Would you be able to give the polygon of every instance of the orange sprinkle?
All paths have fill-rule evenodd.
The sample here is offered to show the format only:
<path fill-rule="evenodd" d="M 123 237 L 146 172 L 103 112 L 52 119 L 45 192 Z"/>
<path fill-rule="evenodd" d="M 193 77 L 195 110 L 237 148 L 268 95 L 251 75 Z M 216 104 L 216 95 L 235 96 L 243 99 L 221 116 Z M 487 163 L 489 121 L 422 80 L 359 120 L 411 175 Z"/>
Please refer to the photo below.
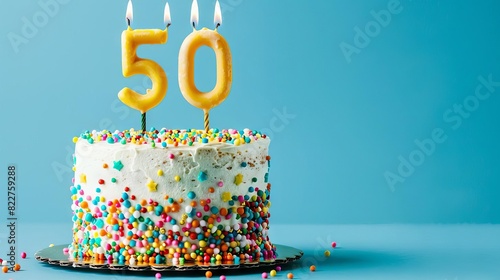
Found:
<path fill-rule="evenodd" d="M 197 202 L 193 200 L 193 202 L 192 200 L 190 204 L 193 208 L 197 206 Z"/>
<path fill-rule="evenodd" d="M 194 219 L 193 220 L 191 224 L 193 228 L 195 228 L 199 227 L 200 224 L 198 220 Z"/>
<path fill-rule="evenodd" d="M 108 168 L 108 165 L 105 163 L 103 163 L 102 167 L 104 168 Z"/>
<path fill-rule="evenodd" d="M 220 207 L 219 212 L 221 216 L 226 216 L 228 214 L 228 210 L 225 208 L 221 208 Z"/>
<path fill-rule="evenodd" d="M 214 193 L 215 191 L 216 190 L 212 187 L 209 187 L 208 191 L 210 192 L 208 193 Z"/>

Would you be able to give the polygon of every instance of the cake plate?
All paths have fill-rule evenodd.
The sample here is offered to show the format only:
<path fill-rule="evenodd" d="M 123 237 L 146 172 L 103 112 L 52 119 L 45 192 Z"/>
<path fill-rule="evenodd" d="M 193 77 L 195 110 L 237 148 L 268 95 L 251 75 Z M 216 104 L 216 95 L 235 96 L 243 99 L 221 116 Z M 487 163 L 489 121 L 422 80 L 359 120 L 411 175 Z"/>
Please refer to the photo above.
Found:
<path fill-rule="evenodd" d="M 190 272 L 201 270 L 225 270 L 247 268 L 256 268 L 273 266 L 278 265 L 284 265 L 298 260 L 304 255 L 301 250 L 288 246 L 277 244 L 276 247 L 277 258 L 275 260 L 261 261 L 241 261 L 240 264 L 226 263 L 220 263 L 216 264 L 208 263 L 186 263 L 182 265 L 175 265 L 171 263 L 163 264 L 141 264 L 133 265 L 113 263 L 114 264 L 108 264 L 103 261 L 99 262 L 78 260 L 73 260 L 63 253 L 63 249 L 68 247 L 68 245 L 59 245 L 43 249 L 35 253 L 35 257 L 38 261 L 57 266 L 77 268 L 87 268 L 99 270 L 103 270 L 142 271 L 183 271 Z"/>

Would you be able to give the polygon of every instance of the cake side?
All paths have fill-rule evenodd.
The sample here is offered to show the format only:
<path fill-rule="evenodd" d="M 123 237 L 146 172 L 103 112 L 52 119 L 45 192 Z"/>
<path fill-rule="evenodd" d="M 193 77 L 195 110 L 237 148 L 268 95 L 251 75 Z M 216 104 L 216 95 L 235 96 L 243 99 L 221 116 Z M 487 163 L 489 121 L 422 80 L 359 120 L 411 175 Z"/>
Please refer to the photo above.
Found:
<path fill-rule="evenodd" d="M 208 134 L 198 130 L 163 130 L 144 133 L 132 131 L 114 132 L 86 132 L 76 139 L 74 184 L 71 189 L 73 202 L 73 243 L 70 247 L 71 256 L 78 259 L 94 258 L 107 260 L 107 262 L 164 264 L 168 262 L 200 261 L 207 262 L 219 261 L 273 259 L 276 251 L 268 238 L 270 197 L 270 185 L 268 181 L 270 158 L 268 154 L 269 138 L 250 130 L 211 130 Z"/>

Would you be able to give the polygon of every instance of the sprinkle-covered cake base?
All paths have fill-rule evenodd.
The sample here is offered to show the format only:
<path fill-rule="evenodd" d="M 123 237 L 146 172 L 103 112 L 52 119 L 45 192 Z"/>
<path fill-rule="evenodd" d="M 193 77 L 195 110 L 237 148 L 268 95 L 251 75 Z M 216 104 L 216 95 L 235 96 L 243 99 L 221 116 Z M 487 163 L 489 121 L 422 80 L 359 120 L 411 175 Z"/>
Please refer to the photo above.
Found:
<path fill-rule="evenodd" d="M 212 129 L 207 133 L 200 130 L 182 130 L 152 129 L 148 132 L 136 131 L 87 131 L 75 138 L 75 179 L 71 188 L 73 217 L 73 244 L 69 246 L 69 253 L 75 259 L 98 259 L 109 263 L 138 264 L 181 264 L 194 261 L 207 263 L 270 260 L 276 258 L 276 250 L 268 238 L 270 197 L 271 186 L 268 180 L 270 158 L 268 154 L 269 138 L 256 131 L 246 129 L 241 131 Z"/>

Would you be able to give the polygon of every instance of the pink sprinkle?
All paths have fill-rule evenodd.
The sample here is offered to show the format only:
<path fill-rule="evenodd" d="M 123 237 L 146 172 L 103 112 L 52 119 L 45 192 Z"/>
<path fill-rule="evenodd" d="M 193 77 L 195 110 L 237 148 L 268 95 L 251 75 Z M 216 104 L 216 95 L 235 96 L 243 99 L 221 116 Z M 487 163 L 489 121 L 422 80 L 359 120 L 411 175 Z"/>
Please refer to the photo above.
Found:
<path fill-rule="evenodd" d="M 82 195 L 84 194 L 84 191 L 82 190 L 80 190 L 79 194 Z"/>
<path fill-rule="evenodd" d="M 331 246 L 333 247 L 331 248 L 335 248 L 337 246 L 336 242 L 332 242 Z"/>
<path fill-rule="evenodd" d="M 169 158 L 172 159 L 173 159 L 175 158 L 174 154 L 170 153 L 172 154 L 169 154 Z"/>
<path fill-rule="evenodd" d="M 26 252 L 22 252 L 21 254 L 21 258 L 25 259 L 27 255 Z"/>
<path fill-rule="evenodd" d="M 265 279 L 268 277 L 267 273 L 265 272 L 262 273 L 262 278 Z"/>
<path fill-rule="evenodd" d="M 156 279 L 161 279 L 162 276 L 161 273 L 156 273 L 155 276 Z"/>
<path fill-rule="evenodd" d="M 92 200 L 92 198 L 89 194 L 88 196 L 87 194 L 86 199 L 88 201 Z"/>
<path fill-rule="evenodd" d="M 277 266 L 276 268 L 276 272 L 277 270 L 278 272 L 282 270 L 280 266 Z"/>
<path fill-rule="evenodd" d="M 219 279 L 222 280 L 226 280 L 226 276 L 222 275 L 221 275 Z"/>
<path fill-rule="evenodd" d="M 217 184 L 218 187 L 223 187 L 224 184 L 223 181 L 219 181 Z"/>

